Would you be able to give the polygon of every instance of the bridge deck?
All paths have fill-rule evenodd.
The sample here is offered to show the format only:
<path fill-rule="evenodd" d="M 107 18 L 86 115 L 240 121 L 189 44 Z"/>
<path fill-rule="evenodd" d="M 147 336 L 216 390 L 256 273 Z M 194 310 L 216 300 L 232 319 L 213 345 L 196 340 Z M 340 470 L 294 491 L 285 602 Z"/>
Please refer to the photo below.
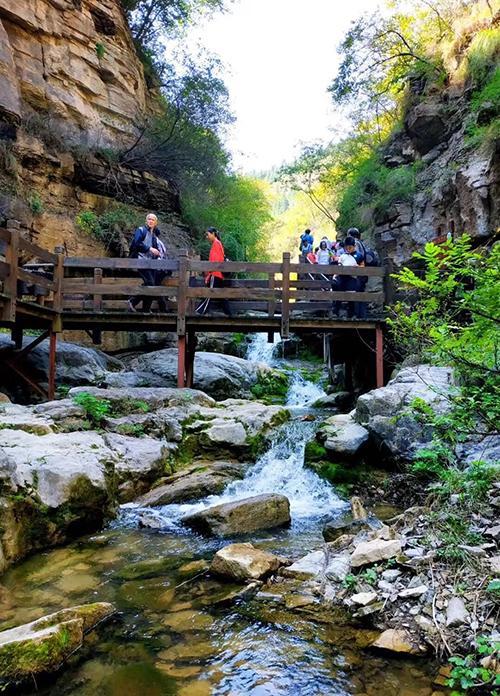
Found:
<path fill-rule="evenodd" d="M 291 264 L 290 253 L 284 253 L 281 263 L 225 262 L 216 264 L 188 257 L 187 251 L 180 251 L 178 258 L 163 260 L 64 257 L 59 249 L 52 253 L 37 246 L 22 237 L 14 225 L 0 230 L 0 242 L 4 248 L 4 260 L 0 260 L 0 326 L 10 327 L 16 348 L 10 367 L 22 372 L 15 359 L 25 355 L 28 349 L 21 349 L 23 332 L 28 329 L 41 329 L 50 340 L 49 398 L 54 395 L 56 335 L 65 329 L 84 330 L 92 334 L 95 343 L 100 343 L 101 331 L 171 331 L 177 333 L 179 350 L 178 385 L 183 386 L 192 384 L 196 332 L 279 333 L 285 340 L 292 333 L 314 332 L 324 334 L 345 329 L 375 332 L 375 368 L 377 385 L 383 384 L 383 357 L 382 330 L 384 322 L 383 307 L 389 300 L 389 271 L 383 268 L 342 268 L 334 266 L 313 266 L 305 263 Z M 332 277 L 343 275 L 368 277 L 367 292 L 340 292 L 332 289 Z M 364 304 L 369 308 L 366 319 L 342 318 L 333 313 L 335 304 L 345 302 Z M 128 299 L 131 295 L 161 302 L 166 312 L 128 312 Z M 228 318 L 219 312 L 198 315 L 194 310 L 205 298 L 214 303 L 227 299 L 234 315 Z M 222 288 L 211 288 L 204 285 L 203 274 L 218 269 L 231 278 Z M 146 269 L 164 273 L 167 277 L 157 286 L 142 286 L 139 274 Z"/>

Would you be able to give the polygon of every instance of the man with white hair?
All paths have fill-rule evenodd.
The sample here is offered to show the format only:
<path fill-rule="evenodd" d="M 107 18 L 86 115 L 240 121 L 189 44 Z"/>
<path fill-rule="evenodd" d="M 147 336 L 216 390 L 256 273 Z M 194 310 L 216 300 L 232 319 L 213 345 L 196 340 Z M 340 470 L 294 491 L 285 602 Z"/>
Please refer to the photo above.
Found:
<path fill-rule="evenodd" d="M 154 213 L 149 213 L 146 217 L 146 224 L 136 229 L 131 243 L 129 257 L 135 258 L 157 259 L 161 255 L 158 236 L 159 232 L 157 225 L 158 219 Z M 128 307 L 130 311 L 136 312 L 137 305 L 142 301 L 143 305 L 143 311 L 148 312 L 151 310 L 152 298 L 145 296 L 131 296 L 128 301 Z M 143 280 L 143 286 L 154 286 L 158 284 L 157 279 L 158 275 L 156 271 L 152 269 L 138 269 L 138 272 L 141 276 Z"/>

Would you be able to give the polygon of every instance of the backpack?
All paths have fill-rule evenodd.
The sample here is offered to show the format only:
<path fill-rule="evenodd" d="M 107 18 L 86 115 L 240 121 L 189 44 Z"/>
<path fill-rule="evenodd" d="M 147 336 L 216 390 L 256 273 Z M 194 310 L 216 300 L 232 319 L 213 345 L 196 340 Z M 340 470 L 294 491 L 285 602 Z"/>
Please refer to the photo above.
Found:
<path fill-rule="evenodd" d="M 359 244 L 362 249 L 364 257 L 364 262 L 366 267 L 375 267 L 380 266 L 380 259 L 378 253 L 373 249 L 364 245 L 359 239 Z"/>

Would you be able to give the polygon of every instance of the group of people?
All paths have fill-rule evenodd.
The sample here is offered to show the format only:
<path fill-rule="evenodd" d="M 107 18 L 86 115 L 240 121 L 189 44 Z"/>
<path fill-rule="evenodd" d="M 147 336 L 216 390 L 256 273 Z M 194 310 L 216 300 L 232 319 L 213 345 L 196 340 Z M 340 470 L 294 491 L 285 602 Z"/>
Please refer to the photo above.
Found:
<path fill-rule="evenodd" d="M 343 267 L 366 267 L 379 265 L 379 259 L 377 253 L 363 242 L 358 228 L 353 227 L 348 229 L 346 238 L 331 242 L 325 235 L 320 241 L 318 246 L 314 248 L 314 239 L 310 229 L 306 229 L 300 237 L 299 251 L 305 258 L 308 263 L 320 265 L 337 265 Z M 343 292 L 348 291 L 364 292 L 369 277 L 363 275 L 349 275 L 339 274 L 323 278 L 332 282 L 332 290 Z M 360 318 L 366 318 L 367 306 L 366 302 L 348 302 L 347 313 L 349 317 L 356 316 Z M 333 312 L 340 313 L 342 301 L 334 301 L 333 306 Z"/>
<path fill-rule="evenodd" d="M 158 217 L 150 212 L 146 217 L 145 225 L 138 227 L 135 231 L 130 246 L 129 256 L 133 258 L 154 259 L 167 259 L 167 249 L 160 238 L 161 234 L 158 225 Z M 218 230 L 213 227 L 209 227 L 206 232 L 206 237 L 211 246 L 208 261 L 213 262 L 225 262 L 225 254 Z M 165 278 L 171 275 L 171 271 L 151 269 L 137 269 L 143 280 L 143 285 L 151 287 L 160 286 Z M 150 312 L 154 298 L 146 295 L 139 295 L 128 298 L 128 310 L 136 313 L 138 305 L 142 302 L 142 312 Z M 214 270 L 205 273 L 205 283 L 208 288 L 221 287 L 225 284 L 222 271 Z M 206 297 L 195 310 L 199 314 L 205 314 L 213 301 L 210 297 Z M 167 312 L 167 304 L 164 297 L 158 297 L 158 308 L 160 312 Z M 226 298 L 222 303 L 222 309 L 226 315 L 231 316 L 231 311 L 229 303 Z"/>
<path fill-rule="evenodd" d="M 357 228 L 353 227 L 348 229 L 346 237 L 331 243 L 326 236 L 321 239 L 318 246 L 314 247 L 314 238 L 310 229 L 306 229 L 300 238 L 299 251 L 309 264 L 321 266 L 334 264 L 340 267 L 366 267 L 380 265 L 376 252 L 364 243 Z M 163 259 L 167 258 L 167 250 L 161 239 L 157 215 L 149 213 L 143 226 L 136 229 L 130 246 L 130 258 Z M 325 280 L 331 281 L 332 290 L 343 292 L 350 291 L 364 292 L 368 279 L 367 275 L 352 275 L 340 273 L 328 276 L 322 275 Z M 206 232 L 206 239 L 210 243 L 209 262 L 220 263 L 226 261 L 224 249 L 218 230 L 210 226 Z M 172 272 L 161 269 L 138 269 L 143 281 L 143 285 L 152 287 L 161 285 L 163 281 Z M 150 312 L 153 298 L 145 295 L 139 295 L 128 298 L 128 309 L 136 313 L 138 305 L 142 302 L 142 312 Z M 224 287 L 224 276 L 220 270 L 215 269 L 205 272 L 205 285 L 209 288 Z M 347 315 L 366 318 L 367 306 L 365 302 L 351 302 L 347 303 Z M 196 309 L 197 314 L 206 314 L 214 300 L 207 296 Z M 228 299 L 221 301 L 223 312 L 231 317 L 231 310 Z M 158 297 L 159 311 L 166 312 L 167 306 L 165 297 Z M 333 312 L 340 313 L 342 301 L 334 301 Z M 316 277 L 317 272 L 313 272 L 310 277 Z"/>

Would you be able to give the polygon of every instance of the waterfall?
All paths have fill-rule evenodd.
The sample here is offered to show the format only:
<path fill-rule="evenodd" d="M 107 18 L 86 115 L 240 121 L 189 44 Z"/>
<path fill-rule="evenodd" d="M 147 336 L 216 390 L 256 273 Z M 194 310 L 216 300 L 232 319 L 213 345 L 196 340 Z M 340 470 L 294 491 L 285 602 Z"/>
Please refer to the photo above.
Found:
<path fill-rule="evenodd" d="M 267 334 L 258 333 L 253 335 L 247 349 L 246 359 L 253 362 L 261 362 L 270 365 L 274 365 L 274 357 L 275 351 L 279 338 L 279 334 L 274 334 L 272 343 L 268 343 Z"/>

